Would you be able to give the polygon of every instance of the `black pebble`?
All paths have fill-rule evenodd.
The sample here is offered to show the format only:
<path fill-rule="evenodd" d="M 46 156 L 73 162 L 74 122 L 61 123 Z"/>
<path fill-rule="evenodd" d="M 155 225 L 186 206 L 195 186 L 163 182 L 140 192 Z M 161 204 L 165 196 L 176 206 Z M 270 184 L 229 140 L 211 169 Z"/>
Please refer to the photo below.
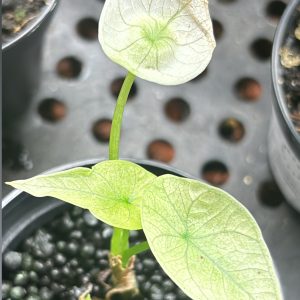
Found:
<path fill-rule="evenodd" d="M 106 259 L 102 259 L 99 261 L 99 265 L 102 270 L 107 269 L 109 266 L 108 260 Z"/>
<path fill-rule="evenodd" d="M 24 299 L 25 295 L 26 295 L 26 291 L 23 287 L 17 286 L 13 287 L 12 287 L 10 291 L 10 297 L 15 300 Z"/>
<path fill-rule="evenodd" d="M 79 262 L 76 258 L 72 258 L 74 259 L 70 260 L 70 267 L 73 268 L 77 268 L 79 266 Z"/>
<path fill-rule="evenodd" d="M 78 267 L 80 268 L 77 268 L 75 272 L 77 276 L 78 275 L 80 278 L 80 275 L 84 274 L 84 269 L 82 267 Z"/>
<path fill-rule="evenodd" d="M 41 274 L 45 272 L 44 264 L 40 261 L 35 260 L 33 263 L 33 270 L 38 273 Z"/>
<path fill-rule="evenodd" d="M 57 253 L 54 257 L 54 261 L 57 266 L 61 266 L 65 264 L 67 260 L 65 256 L 61 253 Z"/>
<path fill-rule="evenodd" d="M 37 287 L 37 286 L 32 285 L 27 287 L 27 292 L 30 294 L 38 294 L 38 290 L 39 291 Z"/>
<path fill-rule="evenodd" d="M 163 279 L 162 275 L 159 274 L 155 274 L 151 276 L 150 281 L 153 283 L 160 283 L 164 280 Z"/>
<path fill-rule="evenodd" d="M 143 265 L 142 262 L 138 261 L 137 261 L 135 265 L 135 269 L 137 274 L 142 273 L 143 269 Z"/>
<path fill-rule="evenodd" d="M 112 237 L 113 231 L 111 227 L 107 227 L 103 230 L 102 235 L 102 237 L 105 239 L 110 239 Z"/>
<path fill-rule="evenodd" d="M 139 284 L 144 283 L 146 280 L 146 276 L 142 274 L 138 275 L 136 275 L 136 278 Z"/>
<path fill-rule="evenodd" d="M 34 241 L 33 237 L 30 237 L 28 238 L 24 241 L 22 249 L 23 247 L 24 251 L 26 251 L 30 253 L 32 250 L 33 244 L 34 246 Z"/>
<path fill-rule="evenodd" d="M 95 258 L 98 259 L 108 259 L 109 253 L 109 252 L 110 251 L 106 250 L 97 249 L 95 254 Z"/>
<path fill-rule="evenodd" d="M 58 294 L 62 293 L 65 289 L 64 285 L 54 282 L 52 283 L 51 284 L 51 290 L 52 290 L 54 294 Z"/>
<path fill-rule="evenodd" d="M 26 300 L 44 300 L 42 299 L 41 298 L 39 295 L 35 294 L 29 294 L 26 298 Z"/>
<path fill-rule="evenodd" d="M 58 251 L 64 252 L 66 250 L 67 244 L 65 241 L 59 241 L 56 243 L 56 247 Z"/>
<path fill-rule="evenodd" d="M 73 229 L 75 225 L 73 221 L 68 213 L 66 213 L 63 218 L 62 220 L 61 231 L 68 232 L 69 232 Z"/>
<path fill-rule="evenodd" d="M 70 238 L 73 239 L 80 240 L 82 237 L 82 231 L 78 230 L 73 230 L 70 234 Z"/>
<path fill-rule="evenodd" d="M 45 275 L 43 276 L 42 276 L 40 280 L 40 284 L 43 286 L 49 286 L 51 282 L 50 278 L 48 277 L 50 276 Z"/>
<path fill-rule="evenodd" d="M 31 270 L 33 263 L 33 259 L 31 255 L 27 253 L 24 253 L 22 256 L 22 269 L 27 271 Z"/>
<path fill-rule="evenodd" d="M 140 233 L 136 230 L 132 231 L 130 231 L 130 238 L 132 241 L 136 240 L 139 234 Z"/>
<path fill-rule="evenodd" d="M 22 286 L 26 285 L 29 279 L 29 276 L 27 272 L 25 271 L 22 271 L 18 272 L 15 276 L 14 280 L 14 284 L 18 286 Z"/>
<path fill-rule="evenodd" d="M 52 255 L 54 251 L 55 247 L 51 242 L 53 238 L 51 234 L 45 230 L 43 229 L 39 229 L 41 230 L 38 230 L 34 238 L 33 244 L 32 247 L 32 252 L 35 257 L 40 258 L 46 258 Z"/>
<path fill-rule="evenodd" d="M 53 269 L 54 265 L 54 263 L 53 259 L 47 259 L 44 263 L 45 270 L 48 272 L 49 272 Z"/>
<path fill-rule="evenodd" d="M 92 257 L 94 255 L 95 251 L 95 247 L 92 243 L 88 243 L 84 245 L 81 250 L 81 256 L 85 258 Z"/>
<path fill-rule="evenodd" d="M 29 274 L 29 278 L 32 283 L 37 283 L 39 281 L 39 277 L 35 271 L 30 271 Z"/>
<path fill-rule="evenodd" d="M 70 291 L 70 296 L 77 300 L 82 293 L 83 292 L 82 289 L 78 288 L 80 287 L 74 286 L 73 286 Z"/>
<path fill-rule="evenodd" d="M 147 293 L 149 292 L 151 287 L 151 283 L 148 281 L 149 282 L 145 282 L 145 283 L 140 285 L 140 288 L 143 293 Z"/>
<path fill-rule="evenodd" d="M 45 287 L 42 287 L 40 290 L 39 296 L 40 294 L 41 299 L 46 300 L 51 300 L 53 297 L 53 290 L 52 292 L 49 288 Z"/>
<path fill-rule="evenodd" d="M 77 219 L 75 223 L 75 227 L 80 230 L 83 230 L 85 226 L 85 223 L 83 219 L 81 218 L 79 219 Z"/>
<path fill-rule="evenodd" d="M 99 268 L 95 267 L 89 271 L 89 273 L 92 279 L 97 279 L 99 275 L 100 271 Z"/>
<path fill-rule="evenodd" d="M 13 251 L 10 251 L 6 253 L 3 258 L 3 263 L 6 268 L 12 271 L 19 269 L 21 266 L 22 261 L 22 257 L 21 253 Z"/>
<path fill-rule="evenodd" d="M 57 268 L 55 268 L 51 270 L 50 275 L 52 279 L 56 281 L 60 279 L 61 275 L 61 273 L 59 269 Z"/>
<path fill-rule="evenodd" d="M 84 210 L 83 209 L 76 206 L 75 205 L 72 209 L 71 214 L 74 218 L 75 217 L 81 216 Z"/>
<path fill-rule="evenodd" d="M 69 243 L 68 244 L 66 247 L 66 253 L 72 256 L 73 256 L 77 253 L 79 249 L 79 244 L 75 241 L 73 241 Z"/>
<path fill-rule="evenodd" d="M 11 283 L 7 281 L 3 281 L 2 286 L 2 295 L 3 299 L 5 299 L 9 296 L 11 288 Z"/>
<path fill-rule="evenodd" d="M 101 233 L 98 231 L 97 231 L 93 233 L 92 238 L 93 243 L 99 245 L 99 247 L 101 247 L 101 243 L 100 245 L 102 238 Z"/>
<path fill-rule="evenodd" d="M 156 264 L 154 260 L 149 258 L 147 258 L 142 261 L 143 267 L 143 271 L 147 273 L 153 272 L 155 270 L 156 266 Z"/>
<path fill-rule="evenodd" d="M 75 275 L 67 265 L 63 266 L 61 270 L 63 277 L 70 278 L 71 278 Z"/>
<path fill-rule="evenodd" d="M 165 292 L 169 292 L 173 290 L 175 286 L 173 282 L 170 280 L 168 279 L 164 281 L 163 280 L 162 287 Z"/>
<path fill-rule="evenodd" d="M 99 285 L 93 285 L 93 288 L 92 293 L 96 295 L 98 295 L 100 293 L 100 289 Z"/>
<path fill-rule="evenodd" d="M 86 224 L 87 225 L 91 227 L 95 227 L 99 222 L 96 217 L 93 216 L 89 211 L 85 211 L 83 215 L 83 219 Z"/>
<path fill-rule="evenodd" d="M 90 282 L 90 278 L 89 274 L 84 274 L 80 276 L 79 280 L 80 284 L 86 285 L 86 284 Z"/>
<path fill-rule="evenodd" d="M 177 298 L 176 299 L 176 294 L 172 293 L 169 293 L 165 295 L 164 300 L 176 300 Z"/>

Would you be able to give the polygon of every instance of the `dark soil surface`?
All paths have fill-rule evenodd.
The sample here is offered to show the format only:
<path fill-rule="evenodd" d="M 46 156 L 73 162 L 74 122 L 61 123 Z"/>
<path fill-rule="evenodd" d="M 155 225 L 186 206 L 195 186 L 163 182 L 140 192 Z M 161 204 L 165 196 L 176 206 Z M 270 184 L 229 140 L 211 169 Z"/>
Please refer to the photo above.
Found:
<path fill-rule="evenodd" d="M 5 43 L 14 37 L 36 18 L 39 14 L 43 8 L 50 1 L 44 0 L 2 0 L 2 43 Z"/>
<path fill-rule="evenodd" d="M 2 299 L 43 300 L 78 300 L 78 296 L 85 290 L 89 283 L 93 284 L 92 296 L 96 299 L 104 299 L 105 289 L 101 281 L 108 268 L 108 251 L 112 234 L 112 228 L 100 222 L 87 211 L 79 208 L 68 208 L 62 215 L 57 217 L 50 223 L 38 229 L 29 237 L 25 239 L 17 249 L 5 253 L 3 257 L 3 272 Z M 137 256 L 135 265 L 138 284 L 142 295 L 142 299 L 149 300 L 175 300 L 188 299 L 163 271 L 149 250 Z M 145 240 L 144 231 L 131 231 L 130 244 Z"/>
<path fill-rule="evenodd" d="M 300 135 L 300 9 L 298 9 L 294 19 L 293 23 L 287 34 L 287 37 L 280 51 L 282 68 L 283 68 L 283 74 L 284 84 L 283 86 L 288 109 L 289 109 L 291 119 L 293 123 L 298 134 Z"/>

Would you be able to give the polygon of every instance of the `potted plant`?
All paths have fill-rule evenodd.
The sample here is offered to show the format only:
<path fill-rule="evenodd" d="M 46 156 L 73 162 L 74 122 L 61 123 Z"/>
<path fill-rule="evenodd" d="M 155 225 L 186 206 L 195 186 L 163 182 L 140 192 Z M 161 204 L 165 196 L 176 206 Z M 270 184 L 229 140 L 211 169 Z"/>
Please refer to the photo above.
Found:
<path fill-rule="evenodd" d="M 299 45 L 300 33 L 300 1 L 294 0 L 289 5 L 279 25 L 274 41 L 272 63 L 272 69 L 273 85 L 275 93 L 274 111 L 272 119 L 269 137 L 269 155 L 270 163 L 274 176 L 286 198 L 296 209 L 300 210 L 300 201 L 299 197 L 300 191 L 300 92 L 300 78 L 299 74 L 300 64 L 300 49 Z"/>
<path fill-rule="evenodd" d="M 3 81 L 3 109 L 5 113 L 3 116 L 4 128 L 8 127 L 9 119 L 14 118 L 22 113 L 27 106 L 33 91 L 38 87 L 40 75 L 40 60 L 43 41 L 43 37 L 57 4 L 56 0 L 47 1 L 43 0 L 32 1 L 28 0 L 23 1 L 17 0 L 5 0 L 2 4 L 2 33 Z"/>
<path fill-rule="evenodd" d="M 57 298 L 77 297 L 81 300 L 102 298 L 109 299 L 191 299 L 281 299 L 281 292 L 272 261 L 257 224 L 247 210 L 236 200 L 226 192 L 193 179 L 182 177 L 180 173 L 166 174 L 170 170 L 119 159 L 120 132 L 123 112 L 135 76 L 161 84 L 170 85 L 180 84 L 192 79 L 205 69 L 211 58 L 215 44 L 207 1 L 179 1 L 175 2 L 153 1 L 129 1 L 107 0 L 105 4 L 99 21 L 99 40 L 106 55 L 127 69 L 128 73 L 118 97 L 113 119 L 109 144 L 109 159 L 91 166 L 83 165 L 25 180 L 14 181 L 9 184 L 36 197 L 54 197 L 79 207 L 71 211 L 65 218 L 53 221 L 48 233 L 38 231 L 23 247 L 31 250 L 42 260 L 44 253 L 78 252 L 78 246 L 83 250 L 79 253 L 87 268 L 80 270 L 86 288 L 84 292 L 74 290 L 72 295 L 59 295 L 59 286 L 55 285 Z M 78 260 L 75 256 L 75 261 L 69 263 L 68 270 L 53 270 L 53 261 L 44 258 L 44 263 L 35 263 L 34 267 L 42 273 L 51 272 L 51 276 L 58 276 L 63 285 L 76 280 L 70 268 L 75 266 L 78 275 Z M 26 218 L 27 225 L 36 220 L 35 226 L 50 217 L 62 203 L 54 200 L 48 201 L 48 205 L 37 211 L 33 220 Z M 34 271 L 31 258 L 29 263 L 16 252 L 7 252 L 4 256 L 4 262 L 7 268 L 14 269 L 30 265 L 29 272 Z M 17 284 L 24 283 L 24 273 L 15 275 L 13 288 L 7 282 L 5 288 L 9 297 L 25 296 L 26 290 Z M 95 266 L 97 255 L 105 270 L 95 273 L 99 287 L 92 286 L 91 276 L 84 271 Z M 6 200 L 7 209 L 6 219 L 12 221 L 14 216 L 14 208 L 29 195 L 20 193 L 17 202 Z M 101 221 L 103 233 L 91 236 L 84 229 L 82 218 L 91 226 Z M 5 240 L 6 248 L 17 234 L 23 234 L 28 229 L 24 224 L 11 229 Z M 56 227 L 61 239 L 54 249 L 52 232 Z M 66 259 L 62 254 L 53 259 L 56 265 L 64 266 Z M 81 244 L 70 246 L 69 239 L 80 238 Z M 112 235 L 103 232 L 108 228 L 104 223 L 114 227 Z M 30 197 L 31 208 L 40 200 Z M 171 278 L 172 282 L 160 272 L 160 267 Z M 150 250 L 154 257 L 150 259 L 144 253 Z M 101 251 L 101 246 L 110 248 L 108 253 Z M 163 289 L 173 291 L 165 295 L 159 291 Z M 102 295 L 99 290 L 100 285 L 105 289 Z M 148 285 L 147 273 L 152 275 Z M 36 287 L 29 290 L 35 295 Z M 46 299 L 44 289 L 42 299 Z M 174 283 L 180 288 L 181 292 L 175 287 Z M 100 252 L 96 254 L 98 244 Z M 54 297 L 52 293 L 47 299 Z"/>

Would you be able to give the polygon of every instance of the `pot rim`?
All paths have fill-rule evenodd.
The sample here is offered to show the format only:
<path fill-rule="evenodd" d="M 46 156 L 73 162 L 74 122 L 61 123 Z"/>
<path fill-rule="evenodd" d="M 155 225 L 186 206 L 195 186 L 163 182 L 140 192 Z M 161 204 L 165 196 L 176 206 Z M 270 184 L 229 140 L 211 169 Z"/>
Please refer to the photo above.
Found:
<path fill-rule="evenodd" d="M 170 172 L 175 173 L 183 177 L 194 179 L 196 178 L 185 172 L 177 169 L 173 167 L 156 161 L 140 159 L 124 158 L 120 158 L 120 160 L 126 160 L 141 165 L 147 165 L 151 167 L 154 167 L 166 170 Z M 93 159 L 78 160 L 74 162 L 69 163 L 58 166 L 41 173 L 41 174 L 48 174 L 65 170 L 70 169 L 76 167 L 91 165 L 95 165 L 97 163 L 108 160 L 104 158 L 91 158 Z M 2 201 L 2 209 L 8 206 L 16 197 L 25 192 L 15 189 L 5 196 Z"/>
<path fill-rule="evenodd" d="M 46 7 L 39 16 L 35 18 L 35 19 L 26 29 L 22 30 L 20 34 L 19 34 L 15 37 L 2 45 L 2 51 L 6 51 L 7 50 L 19 42 L 24 38 L 26 38 L 29 36 L 38 29 L 44 20 L 46 18 L 52 13 L 56 6 L 58 2 L 58 0 L 52 0 Z"/>
<path fill-rule="evenodd" d="M 279 51 L 281 47 L 286 36 L 287 29 L 291 22 L 291 17 L 295 10 L 298 5 L 300 5 L 300 0 L 292 0 L 286 9 L 280 21 L 275 34 L 272 53 L 272 74 L 273 88 L 276 96 L 274 100 L 277 114 L 281 120 L 281 126 L 282 126 L 290 144 L 299 159 L 300 157 L 300 134 L 297 133 L 289 115 L 289 113 L 284 95 L 283 90 L 279 83 L 281 79 L 280 77 L 279 70 L 281 67 Z"/>

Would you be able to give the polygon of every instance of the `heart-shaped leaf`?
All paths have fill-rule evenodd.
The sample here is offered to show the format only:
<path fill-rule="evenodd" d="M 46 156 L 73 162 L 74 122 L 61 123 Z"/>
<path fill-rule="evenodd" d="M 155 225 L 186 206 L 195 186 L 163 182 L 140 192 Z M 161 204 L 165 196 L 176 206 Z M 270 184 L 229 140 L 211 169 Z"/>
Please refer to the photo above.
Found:
<path fill-rule="evenodd" d="M 143 228 L 152 251 L 158 261 L 165 271 L 191 299 L 227 300 L 236 300 L 255 299 L 270 300 L 281 299 L 280 291 L 275 274 L 271 258 L 258 226 L 248 211 L 243 206 L 227 193 L 197 181 L 168 175 L 164 175 L 155 179 L 148 191 L 143 201 L 142 212 L 142 220 Z"/>
<path fill-rule="evenodd" d="M 106 55 L 115 62 L 121 65 L 135 75 L 147 80 L 161 84 L 174 85 L 186 82 L 194 78 L 204 70 L 210 61 L 215 45 L 211 19 L 209 13 L 207 0 L 107 0 L 104 5 L 99 24 L 99 40 Z"/>
<path fill-rule="evenodd" d="M 51 196 L 80 207 L 88 209 L 99 219 L 110 225 L 121 228 L 132 230 L 141 229 L 141 224 L 140 207 L 144 190 L 149 183 L 151 183 L 155 176 L 141 167 L 131 162 L 118 160 L 100 162 L 91 168 L 76 168 L 54 174 L 37 176 L 27 180 L 20 180 L 9 183 L 12 186 L 38 197 Z"/>

